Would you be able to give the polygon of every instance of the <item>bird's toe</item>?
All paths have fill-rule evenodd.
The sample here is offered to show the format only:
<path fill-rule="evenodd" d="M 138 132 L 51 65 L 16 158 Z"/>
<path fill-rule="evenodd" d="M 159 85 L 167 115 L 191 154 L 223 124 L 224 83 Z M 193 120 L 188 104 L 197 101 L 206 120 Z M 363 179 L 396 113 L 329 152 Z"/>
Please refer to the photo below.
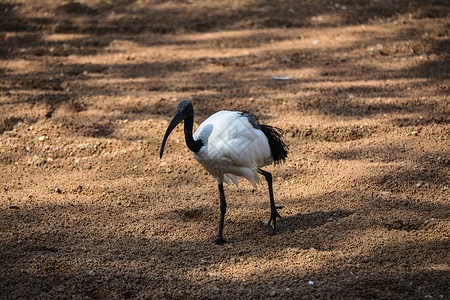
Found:
<path fill-rule="evenodd" d="M 271 216 L 269 220 L 270 221 L 265 222 L 265 224 L 269 225 L 270 223 L 271 227 L 271 236 L 275 234 L 276 226 L 276 219 L 279 218 L 279 219 L 284 226 L 285 226 L 287 230 L 291 231 L 291 230 L 287 225 L 284 220 L 278 212 L 277 209 L 280 209 L 284 207 L 282 206 L 278 206 L 273 208 L 271 212 Z"/>
<path fill-rule="evenodd" d="M 223 246 L 223 244 L 227 243 L 227 241 L 221 237 L 222 238 L 217 238 L 214 242 L 215 244 Z"/>

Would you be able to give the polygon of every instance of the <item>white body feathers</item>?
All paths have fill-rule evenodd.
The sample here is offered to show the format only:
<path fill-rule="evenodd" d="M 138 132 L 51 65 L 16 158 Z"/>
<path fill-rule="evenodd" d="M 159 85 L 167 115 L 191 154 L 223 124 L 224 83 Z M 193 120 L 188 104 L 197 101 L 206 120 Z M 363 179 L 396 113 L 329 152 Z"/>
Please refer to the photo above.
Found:
<path fill-rule="evenodd" d="M 238 177 L 243 177 L 250 181 L 255 188 L 260 181 L 257 171 L 258 168 L 271 163 L 273 159 L 267 138 L 262 131 L 253 127 L 247 117 L 243 116 L 241 112 L 231 111 L 219 111 L 208 118 L 201 124 L 192 137 L 196 140 L 200 139 L 204 144 L 197 153 L 192 152 L 194 156 L 216 180 L 218 184 L 223 182 L 230 183 L 230 178 L 237 186 L 238 182 Z"/>

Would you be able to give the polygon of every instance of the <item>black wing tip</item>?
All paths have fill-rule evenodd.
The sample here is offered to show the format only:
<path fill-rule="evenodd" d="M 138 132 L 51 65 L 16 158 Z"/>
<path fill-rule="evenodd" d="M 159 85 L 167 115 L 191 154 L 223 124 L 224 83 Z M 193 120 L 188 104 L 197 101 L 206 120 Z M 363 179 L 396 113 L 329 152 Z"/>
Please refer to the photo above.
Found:
<path fill-rule="evenodd" d="M 283 136 L 284 132 L 282 129 L 268 125 L 264 125 L 259 123 L 258 117 L 246 111 L 240 113 L 242 116 L 247 118 L 250 123 L 254 128 L 262 131 L 267 138 L 269 143 L 269 146 L 272 152 L 273 160 L 275 164 L 283 162 L 286 160 L 288 153 L 288 147 L 284 141 L 284 137 Z"/>

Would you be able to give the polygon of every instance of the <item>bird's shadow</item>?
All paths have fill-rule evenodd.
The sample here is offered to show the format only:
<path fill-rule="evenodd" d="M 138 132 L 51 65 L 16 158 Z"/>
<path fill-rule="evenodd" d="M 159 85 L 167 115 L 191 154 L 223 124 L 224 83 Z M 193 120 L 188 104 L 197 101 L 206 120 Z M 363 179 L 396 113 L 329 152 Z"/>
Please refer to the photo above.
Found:
<path fill-rule="evenodd" d="M 287 216 L 284 219 L 289 227 L 293 230 L 305 230 L 312 229 L 323 226 L 327 223 L 344 218 L 350 216 L 353 212 L 337 209 L 339 210 L 327 211 L 318 211 L 305 214 L 300 213 L 295 215 Z"/>

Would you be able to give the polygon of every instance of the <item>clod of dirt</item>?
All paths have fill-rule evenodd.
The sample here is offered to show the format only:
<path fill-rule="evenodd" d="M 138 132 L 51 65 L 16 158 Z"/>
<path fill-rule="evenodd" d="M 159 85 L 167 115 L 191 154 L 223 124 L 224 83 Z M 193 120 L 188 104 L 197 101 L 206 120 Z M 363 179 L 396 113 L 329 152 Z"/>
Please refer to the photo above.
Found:
<path fill-rule="evenodd" d="M 85 14 L 90 15 L 94 15 L 99 14 L 98 10 L 81 3 L 73 1 L 71 1 L 67 3 L 62 5 L 57 8 L 57 12 L 69 14 L 81 15 Z"/>

